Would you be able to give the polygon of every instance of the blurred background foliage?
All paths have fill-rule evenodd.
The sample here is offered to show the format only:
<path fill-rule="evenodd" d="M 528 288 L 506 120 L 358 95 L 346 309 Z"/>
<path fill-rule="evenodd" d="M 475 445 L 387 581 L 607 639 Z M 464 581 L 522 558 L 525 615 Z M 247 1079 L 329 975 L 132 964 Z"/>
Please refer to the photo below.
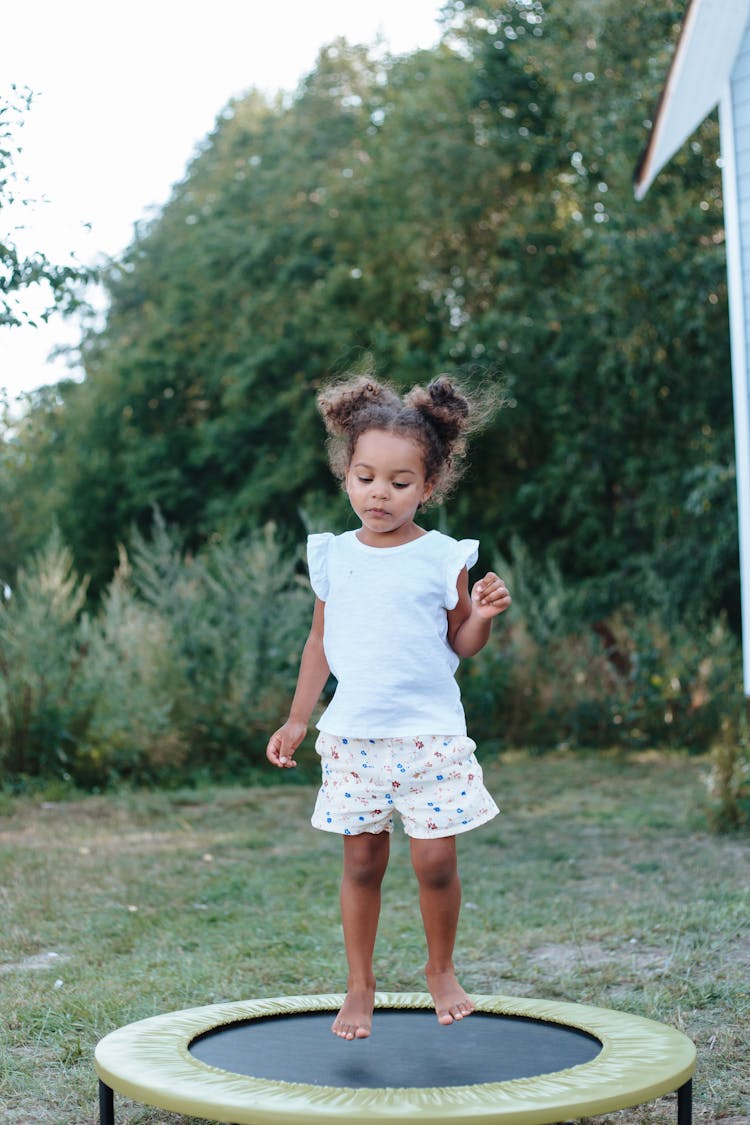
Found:
<path fill-rule="evenodd" d="M 24 323 L 36 328 L 36 323 L 25 307 L 23 298 L 30 289 L 43 293 L 39 319 L 46 321 L 54 310 L 70 313 L 78 309 L 81 303 L 80 292 L 86 282 L 93 279 L 95 271 L 84 266 L 71 255 L 69 261 L 61 265 L 51 262 L 43 252 L 26 254 L 17 247 L 14 237 L 17 232 L 18 213 L 33 202 L 27 195 L 27 186 L 17 167 L 18 157 L 22 151 L 19 136 L 33 98 L 32 90 L 11 84 L 7 91 L 0 94 L 0 212 L 12 213 L 10 219 L 3 222 L 0 238 L 0 328 L 18 327 Z"/>
<path fill-rule="evenodd" d="M 471 467 L 456 496 L 429 517 L 434 527 L 482 539 L 484 565 L 507 565 L 517 591 L 517 607 L 491 647 L 462 671 L 468 708 L 483 739 L 527 745 L 660 744 L 706 747 L 739 692 L 737 533 L 725 262 L 717 119 L 710 117 L 662 173 L 644 202 L 635 204 L 631 185 L 685 11 L 685 0 L 490 0 L 449 0 L 443 8 L 444 34 L 436 48 L 396 57 L 341 41 L 328 45 L 296 92 L 270 101 L 254 91 L 226 106 L 164 210 L 138 226 L 130 249 L 106 271 L 107 321 L 81 341 L 85 376 L 28 395 L 22 415 L 5 411 L 0 444 L 0 579 L 12 593 L 0 618 L 5 680 L 0 749 L 11 775 L 56 759 L 87 782 L 165 771 L 165 756 L 187 770 L 255 760 L 291 689 L 307 611 L 299 547 L 307 529 L 348 527 L 347 507 L 328 471 L 314 395 L 323 381 L 366 361 L 403 388 L 447 370 L 469 381 L 501 380 L 507 404 L 472 449 Z M 42 688 L 9 656 L 22 630 L 58 630 L 48 644 L 63 661 Z M 32 613 L 30 591 L 55 559 L 65 613 Z M 63 562 L 88 583 L 65 586 Z"/>

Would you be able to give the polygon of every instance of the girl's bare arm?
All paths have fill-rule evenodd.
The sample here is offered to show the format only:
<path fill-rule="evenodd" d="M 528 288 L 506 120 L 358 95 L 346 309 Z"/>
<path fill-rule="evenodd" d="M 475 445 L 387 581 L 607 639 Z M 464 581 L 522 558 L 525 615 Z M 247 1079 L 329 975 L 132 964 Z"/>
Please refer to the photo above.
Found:
<path fill-rule="evenodd" d="M 288 719 L 271 737 L 267 745 L 266 756 L 271 763 L 281 768 L 289 768 L 295 765 L 293 755 L 305 736 L 310 716 L 330 674 L 330 670 L 325 656 L 323 644 L 324 603 L 316 598 L 311 629 L 303 649 L 295 694 L 291 705 Z"/>
<path fill-rule="evenodd" d="M 490 635 L 492 619 L 510 606 L 512 599 L 502 579 L 491 571 L 475 584 L 469 596 L 467 569 L 463 568 L 458 578 L 457 587 L 459 599 L 455 608 L 448 611 L 448 642 L 460 658 L 473 656 L 484 647 Z"/>

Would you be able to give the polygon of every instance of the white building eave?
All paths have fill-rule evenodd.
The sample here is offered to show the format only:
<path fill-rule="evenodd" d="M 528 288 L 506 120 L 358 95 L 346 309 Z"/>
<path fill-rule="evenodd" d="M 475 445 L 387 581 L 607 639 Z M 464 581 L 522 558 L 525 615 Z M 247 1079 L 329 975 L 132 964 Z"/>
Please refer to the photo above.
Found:
<path fill-rule="evenodd" d="M 636 199 L 642 199 L 658 173 L 719 102 L 727 86 L 748 19 L 750 0 L 690 0 L 679 39 L 655 117 L 648 142 L 635 173 L 634 188 Z"/>

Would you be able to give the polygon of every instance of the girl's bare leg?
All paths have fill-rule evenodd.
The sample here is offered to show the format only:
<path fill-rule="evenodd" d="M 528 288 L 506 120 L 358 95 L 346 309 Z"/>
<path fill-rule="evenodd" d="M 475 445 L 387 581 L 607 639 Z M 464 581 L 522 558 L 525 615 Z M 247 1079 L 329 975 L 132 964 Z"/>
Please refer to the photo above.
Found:
<path fill-rule="evenodd" d="M 428 987 L 433 999 L 438 1019 L 441 1024 L 449 1024 L 471 1014 L 474 1005 L 456 978 L 453 962 L 453 955 L 461 903 L 461 887 L 458 869 L 455 836 L 438 839 L 411 839 L 412 863 L 419 883 L 420 903 L 428 951 L 428 960 L 425 970 Z"/>
<path fill-rule="evenodd" d="M 388 862 L 391 836 L 386 832 L 370 833 L 344 837 L 344 858 L 340 897 L 341 912 L 348 968 L 347 997 L 331 1028 L 335 1035 L 345 1039 L 365 1038 L 370 1035 L 374 1003 L 375 981 L 373 970 L 373 957 L 381 904 L 381 886 Z"/>

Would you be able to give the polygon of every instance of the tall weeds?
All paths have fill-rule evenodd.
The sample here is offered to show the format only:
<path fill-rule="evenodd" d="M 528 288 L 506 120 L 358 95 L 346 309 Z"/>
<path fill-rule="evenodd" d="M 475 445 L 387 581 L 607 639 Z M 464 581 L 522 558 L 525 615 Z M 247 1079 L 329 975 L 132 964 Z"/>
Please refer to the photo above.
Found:
<path fill-rule="evenodd" d="M 180 686 L 170 641 L 170 623 L 137 596 L 128 555 L 121 548 L 119 565 L 95 619 L 82 618 L 80 631 L 86 639 L 87 658 L 81 670 L 79 690 L 88 700 L 89 722 L 78 743 L 74 772 L 77 783 L 91 786 L 105 784 L 124 777 L 142 780 L 165 778 L 184 765 L 187 758 L 186 741 L 176 721 L 175 696 Z"/>
<path fill-rule="evenodd" d="M 706 626 L 672 619 L 666 603 L 655 596 L 639 605 L 626 601 L 617 612 L 594 620 L 578 591 L 567 586 L 558 569 L 531 558 L 522 543 L 515 542 L 510 559 L 497 561 L 496 569 L 507 576 L 514 600 L 506 619 L 498 623 L 491 644 L 461 668 L 462 689 L 469 720 L 479 737 L 506 745 L 546 748 L 646 747 L 661 746 L 707 751 L 727 715 L 735 713 L 741 696 L 739 646 L 723 619 Z"/>
<path fill-rule="evenodd" d="M 174 724 L 185 744 L 188 765 L 228 772 L 242 768 L 257 757 L 287 707 L 296 679 L 299 655 L 311 615 L 312 597 L 299 558 L 291 557 L 278 542 L 273 524 L 246 540 L 213 543 L 197 557 L 180 555 L 169 532 L 157 518 L 150 541 L 137 539 L 133 553 L 134 582 L 143 603 L 164 626 L 171 659 L 171 695 L 174 711 Z"/>
<path fill-rule="evenodd" d="M 79 618 L 86 602 L 86 584 L 74 573 L 72 556 L 55 530 L 44 547 L 18 575 L 16 589 L 0 610 L 0 761 L 5 776 L 57 774 L 66 771 L 89 721 L 88 700 L 78 689 L 87 649 Z"/>
<path fill-rule="evenodd" d="M 121 549 L 119 567 L 94 617 L 85 612 L 85 585 L 74 573 L 70 554 L 56 533 L 19 579 L 18 585 L 0 612 L 0 765 L 6 780 L 60 775 L 87 787 L 105 786 L 116 779 L 169 780 L 203 771 L 226 777 L 259 764 L 270 729 L 282 715 L 294 686 L 299 651 L 312 604 L 305 579 L 298 575 L 297 561 L 282 550 L 271 525 L 244 541 L 213 544 L 198 556 L 183 555 L 173 534 L 157 516 L 150 539 L 136 538 L 131 561 Z"/>
<path fill-rule="evenodd" d="M 301 556 L 285 550 L 271 524 L 245 539 L 217 541 L 191 556 L 157 514 L 150 537 L 134 537 L 130 557 L 121 550 L 118 570 L 95 611 L 87 604 L 86 583 L 76 576 L 70 554 L 56 532 L 20 575 L 12 596 L 0 605 L 0 767 L 6 783 L 23 784 L 25 779 L 63 777 L 85 787 L 104 787 L 121 778 L 139 782 L 181 782 L 200 776 L 236 778 L 263 764 L 267 737 L 287 711 L 313 601 Z M 740 667 L 737 641 L 722 620 L 706 627 L 671 619 L 657 595 L 637 606 L 625 601 L 617 613 L 595 620 L 556 567 L 541 564 L 517 541 L 509 558 L 496 564 L 513 589 L 514 606 L 496 625 L 490 645 L 461 666 L 460 679 L 470 732 L 484 747 L 672 747 L 703 751 L 714 745 L 711 818 L 719 826 L 732 817 L 739 825 L 747 816 L 747 736 L 736 725 Z"/>
<path fill-rule="evenodd" d="M 713 827 L 720 831 L 733 831 L 750 828 L 750 718 L 748 705 L 735 716 L 726 716 L 721 722 L 719 731 L 711 746 L 710 767 L 707 782 L 709 801 L 709 818 Z"/>

